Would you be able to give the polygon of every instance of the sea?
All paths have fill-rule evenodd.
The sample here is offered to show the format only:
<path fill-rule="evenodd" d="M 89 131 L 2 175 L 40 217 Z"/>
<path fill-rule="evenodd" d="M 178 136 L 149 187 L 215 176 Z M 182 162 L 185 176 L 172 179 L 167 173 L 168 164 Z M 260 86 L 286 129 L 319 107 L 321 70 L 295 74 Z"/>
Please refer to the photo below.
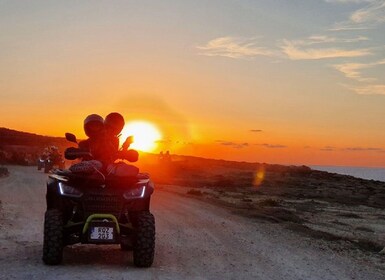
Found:
<path fill-rule="evenodd" d="M 311 165 L 309 167 L 315 170 L 324 171 L 345 175 L 350 175 L 359 178 L 371 180 L 375 180 L 385 182 L 385 168 L 381 168 L 377 167 L 376 168 L 368 167 L 356 167 L 334 166 L 323 166 Z"/>

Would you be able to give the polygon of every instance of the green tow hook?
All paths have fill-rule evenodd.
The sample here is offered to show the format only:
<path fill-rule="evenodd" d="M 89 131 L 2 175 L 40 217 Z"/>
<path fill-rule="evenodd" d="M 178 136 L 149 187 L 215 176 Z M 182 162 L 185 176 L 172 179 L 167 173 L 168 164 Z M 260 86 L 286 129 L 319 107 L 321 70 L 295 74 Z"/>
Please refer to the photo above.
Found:
<path fill-rule="evenodd" d="M 92 220 L 97 219 L 111 219 L 116 225 L 117 233 L 120 234 L 120 229 L 119 224 L 116 217 L 114 215 L 110 214 L 93 214 L 88 217 L 84 226 L 83 229 L 82 233 L 84 234 L 88 231 L 89 225 L 90 224 Z"/>

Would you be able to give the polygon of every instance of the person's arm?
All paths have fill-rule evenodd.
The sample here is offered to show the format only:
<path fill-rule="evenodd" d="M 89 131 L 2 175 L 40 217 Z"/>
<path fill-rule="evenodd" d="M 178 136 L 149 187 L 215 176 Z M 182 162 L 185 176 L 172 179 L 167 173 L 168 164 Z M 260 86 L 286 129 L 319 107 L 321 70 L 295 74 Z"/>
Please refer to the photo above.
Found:
<path fill-rule="evenodd" d="M 83 140 L 78 143 L 78 145 L 79 149 L 89 152 L 91 152 L 90 146 L 90 142 L 88 138 L 87 140 Z M 86 156 L 81 159 L 83 160 L 90 160 L 93 158 Z"/>
<path fill-rule="evenodd" d="M 135 162 L 138 161 L 139 155 L 139 154 L 136 150 L 130 149 L 129 150 L 123 151 L 119 151 L 118 154 L 118 158 L 127 160 L 131 162 Z"/>

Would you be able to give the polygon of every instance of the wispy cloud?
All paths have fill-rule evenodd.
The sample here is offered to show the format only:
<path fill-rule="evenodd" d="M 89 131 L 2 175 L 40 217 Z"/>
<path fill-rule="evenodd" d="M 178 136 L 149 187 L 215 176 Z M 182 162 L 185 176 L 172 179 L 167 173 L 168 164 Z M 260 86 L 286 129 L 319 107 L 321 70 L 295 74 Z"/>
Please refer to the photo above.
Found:
<path fill-rule="evenodd" d="M 378 28 L 385 23 L 385 0 L 325 0 L 326 2 L 344 5 L 342 4 L 352 3 L 357 4 L 357 9 L 352 12 L 346 20 L 335 24 L 331 31 L 338 31 L 344 34 L 343 31 L 347 31 L 363 29 L 373 29 Z M 344 74 L 347 78 L 355 80 L 361 83 L 361 85 L 344 85 L 357 94 L 366 95 L 385 95 L 385 84 L 376 84 L 377 78 L 369 77 L 364 76 L 365 70 L 385 64 L 385 59 L 375 62 L 367 63 L 347 62 L 340 64 L 332 65 L 335 69 Z M 370 48 L 375 56 L 375 48 Z"/>
<path fill-rule="evenodd" d="M 365 63 L 348 63 L 333 65 L 335 69 L 339 71 L 345 75 L 348 78 L 354 79 L 361 82 L 372 82 L 376 80 L 377 79 L 372 78 L 368 78 L 362 77 L 362 71 L 360 70 L 368 69 L 377 66 L 381 65 L 385 65 L 385 59 L 375 62 L 369 63 L 363 64 Z"/>
<path fill-rule="evenodd" d="M 359 57 L 371 55 L 370 49 L 352 49 L 330 48 L 304 48 L 309 45 L 314 44 L 314 40 L 306 41 L 295 41 L 283 40 L 282 50 L 290 59 L 295 60 L 315 60 L 331 58 L 338 58 Z"/>
<path fill-rule="evenodd" d="M 337 31 L 370 29 L 380 24 L 385 23 L 385 2 L 382 0 L 325 0 L 326 2 L 343 4 L 350 3 L 355 3 L 365 6 L 352 12 L 348 19 L 345 21 L 336 23 L 334 27 L 329 30 L 333 31 Z"/>
<path fill-rule="evenodd" d="M 347 86 L 349 89 L 361 95 L 385 95 L 385 84 L 368 84 L 370 85 L 356 86 Z"/>
<path fill-rule="evenodd" d="M 253 58 L 259 56 L 267 56 L 274 59 L 298 61 L 303 60 L 311 60 L 315 63 L 320 63 L 317 61 L 328 61 L 327 67 L 330 67 L 330 61 L 332 61 L 332 67 L 344 75 L 345 77 L 360 83 L 360 84 L 344 86 L 358 94 L 363 94 L 367 95 L 371 94 L 384 95 L 384 85 L 382 81 L 378 81 L 381 76 L 371 77 L 368 70 L 385 64 L 385 60 L 379 60 L 384 47 L 373 45 L 376 40 L 372 41 L 368 36 L 372 33 L 357 31 L 372 28 L 379 28 L 380 25 L 385 23 L 385 0 L 323 0 L 331 5 L 346 5 L 350 10 L 345 19 L 342 18 L 340 22 L 335 22 L 333 28 L 325 28 L 325 33 L 314 34 L 305 38 L 295 39 L 287 38 L 277 39 L 275 45 L 267 47 L 262 37 L 257 37 L 245 38 L 226 36 L 217 38 L 210 41 L 205 45 L 197 47 L 201 55 L 230 57 L 236 59 L 243 58 Z M 369 56 L 372 60 L 378 59 L 378 61 L 368 63 Z M 329 31 L 340 31 L 336 37 L 336 32 Z M 350 30 L 356 30 L 357 32 L 353 32 Z M 361 59 L 364 58 L 365 62 Z"/>
<path fill-rule="evenodd" d="M 239 149 L 248 147 L 250 145 L 247 143 L 240 143 L 229 141 L 219 140 L 215 141 L 221 145 L 226 146 L 228 146 L 232 148 Z"/>
<path fill-rule="evenodd" d="M 352 152 L 378 152 L 382 153 L 385 152 L 385 149 L 376 147 L 351 147 L 339 148 L 332 146 L 326 146 L 322 148 L 320 148 L 321 151 L 325 151 L 329 152 L 333 151 Z"/>
<path fill-rule="evenodd" d="M 316 44 L 335 43 L 352 43 L 364 41 L 368 41 L 369 40 L 367 37 L 363 36 L 359 36 L 352 38 L 346 38 L 338 37 L 323 35 L 312 35 L 306 40 L 295 41 L 300 45 L 312 45 Z"/>
<path fill-rule="evenodd" d="M 272 144 L 265 143 L 261 144 L 257 144 L 257 145 L 262 146 L 266 148 L 274 148 L 272 149 L 281 148 L 287 148 L 287 146 L 279 144 Z"/>
<path fill-rule="evenodd" d="M 251 129 L 250 132 L 257 133 L 261 132 L 264 130 L 258 129 Z"/>
<path fill-rule="evenodd" d="M 382 0 L 381 1 L 377 0 L 372 0 L 374 1 L 368 1 L 369 5 L 363 8 L 356 11 L 350 16 L 350 20 L 355 23 L 359 23 L 372 22 L 382 23 L 385 22 L 385 2 Z"/>
<path fill-rule="evenodd" d="M 232 58 L 252 58 L 258 56 L 273 56 L 274 54 L 272 51 L 264 47 L 258 46 L 257 38 L 249 38 L 227 37 L 222 37 L 211 40 L 204 46 L 198 46 L 197 49 L 201 50 L 200 55 L 211 56 L 220 56 Z"/>
<path fill-rule="evenodd" d="M 336 148 L 332 146 L 326 146 L 320 149 L 321 151 L 325 151 L 329 152 L 337 150 L 336 149 Z"/>
<path fill-rule="evenodd" d="M 370 151 L 377 152 L 381 152 L 385 151 L 385 150 L 381 148 L 367 147 L 346 147 L 348 148 L 344 148 L 343 150 L 348 151 L 359 151 L 357 152 L 363 151 L 365 152 Z"/>
<path fill-rule="evenodd" d="M 258 56 L 265 56 L 282 58 L 285 54 L 287 58 L 294 60 L 315 60 L 329 58 L 335 58 L 358 57 L 364 56 L 372 54 L 369 49 L 348 49 L 333 47 L 325 47 L 311 48 L 308 46 L 331 44 L 353 43 L 363 41 L 368 41 L 367 37 L 361 36 L 350 38 L 340 38 L 322 35 L 314 35 L 302 40 L 290 40 L 284 39 L 282 44 L 275 49 L 262 46 L 257 46 L 258 43 L 255 37 L 251 38 L 222 37 L 211 40 L 204 46 L 200 46 L 196 47 L 200 50 L 200 55 L 211 56 L 221 56 L 233 58 L 252 58 Z"/>

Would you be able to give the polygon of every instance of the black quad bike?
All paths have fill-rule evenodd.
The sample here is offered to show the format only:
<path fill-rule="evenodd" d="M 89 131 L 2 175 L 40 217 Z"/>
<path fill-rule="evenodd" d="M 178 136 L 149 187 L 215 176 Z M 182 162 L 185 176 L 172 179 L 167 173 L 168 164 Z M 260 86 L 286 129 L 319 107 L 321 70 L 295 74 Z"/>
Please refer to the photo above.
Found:
<path fill-rule="evenodd" d="M 44 227 L 43 260 L 45 264 L 52 265 L 61 264 L 64 246 L 78 243 L 87 244 L 120 244 L 121 249 L 125 251 L 132 250 L 134 264 L 139 267 L 149 267 L 153 264 L 155 244 L 155 220 L 149 209 L 151 195 L 154 190 L 154 186 L 148 175 L 140 173 L 136 176 L 122 177 L 116 177 L 98 172 L 86 175 L 74 173 L 69 170 L 56 169 L 49 175 L 46 195 L 47 209 L 45 213 Z M 65 157 L 71 160 L 84 156 L 85 152 L 77 148 L 68 148 L 65 153 Z M 76 137 L 72 134 L 66 133 L 66 139 L 76 143 Z"/>
<path fill-rule="evenodd" d="M 60 154 L 56 153 L 51 153 L 46 159 L 44 163 L 44 172 L 47 173 L 55 167 L 58 167 L 59 169 L 63 169 L 65 165 L 65 163 Z"/>
<path fill-rule="evenodd" d="M 40 157 L 37 161 L 37 170 L 39 170 L 39 171 L 44 168 L 45 163 L 45 159 L 42 157 Z"/>

